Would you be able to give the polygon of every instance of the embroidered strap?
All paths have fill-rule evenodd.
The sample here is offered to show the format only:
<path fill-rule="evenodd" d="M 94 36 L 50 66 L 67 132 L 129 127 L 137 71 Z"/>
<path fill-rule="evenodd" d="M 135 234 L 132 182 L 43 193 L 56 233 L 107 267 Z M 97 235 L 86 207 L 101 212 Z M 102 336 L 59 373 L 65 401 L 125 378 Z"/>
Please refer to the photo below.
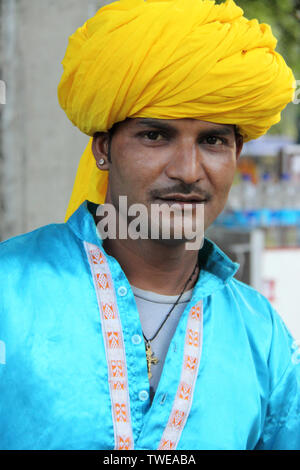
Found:
<path fill-rule="evenodd" d="M 198 302 L 190 311 L 187 326 L 185 342 L 183 363 L 180 380 L 178 388 L 168 422 L 159 445 L 158 450 L 174 450 L 177 446 L 183 429 L 187 420 L 192 404 L 194 390 L 197 378 L 202 346 L 202 317 L 203 311 L 202 302 Z"/>
<path fill-rule="evenodd" d="M 110 392 L 115 441 L 115 450 L 130 450 L 134 448 L 130 409 L 130 405 L 127 370 L 125 350 L 121 323 L 118 310 L 111 274 L 105 255 L 97 246 L 84 242 L 85 249 L 88 257 L 98 301 L 101 320 L 102 330 L 108 367 L 108 373 Z"/>
<path fill-rule="evenodd" d="M 121 324 L 110 270 L 104 253 L 95 245 L 84 242 L 85 249 L 88 257 L 98 301 L 107 362 L 115 441 L 115 450 L 129 450 L 134 449 L 133 435 L 131 422 L 130 405 L 125 349 Z M 191 408 L 200 360 L 202 345 L 202 323 L 203 311 L 202 302 L 198 302 L 189 312 L 184 349 L 184 354 L 180 380 L 178 388 L 168 422 L 159 445 L 158 450 L 167 450 L 176 449 Z"/>

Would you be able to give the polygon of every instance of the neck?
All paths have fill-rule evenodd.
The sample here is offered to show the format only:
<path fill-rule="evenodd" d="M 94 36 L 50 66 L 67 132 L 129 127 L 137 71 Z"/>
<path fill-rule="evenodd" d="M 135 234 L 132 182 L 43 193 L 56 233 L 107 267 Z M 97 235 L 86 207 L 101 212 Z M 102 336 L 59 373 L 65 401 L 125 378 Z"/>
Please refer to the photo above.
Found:
<path fill-rule="evenodd" d="M 161 243 L 157 240 L 132 240 L 108 239 L 103 242 L 104 249 L 107 253 L 117 259 L 129 281 L 133 285 L 141 289 L 147 290 L 166 295 L 179 295 L 193 271 L 197 262 L 198 255 L 198 251 L 186 251 L 184 243 L 174 246 Z M 190 290 L 194 285 L 198 277 L 199 272 L 197 267 L 194 275 L 184 290 Z"/>

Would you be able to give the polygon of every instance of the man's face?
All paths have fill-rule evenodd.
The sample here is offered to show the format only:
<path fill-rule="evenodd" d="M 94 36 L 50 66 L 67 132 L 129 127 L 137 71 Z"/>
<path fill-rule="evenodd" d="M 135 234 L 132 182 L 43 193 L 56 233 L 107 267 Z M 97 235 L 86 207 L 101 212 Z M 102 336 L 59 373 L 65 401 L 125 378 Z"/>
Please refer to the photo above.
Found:
<path fill-rule="evenodd" d="M 173 203 L 190 204 L 197 204 L 204 203 L 204 224 L 206 228 L 214 221 L 224 208 L 233 179 L 237 160 L 242 147 L 242 139 L 235 136 L 235 126 L 211 123 L 192 119 L 165 120 L 144 118 L 128 119 L 118 126 L 111 141 L 111 162 L 109 166 L 109 183 L 106 202 L 111 203 L 118 209 L 119 196 L 127 196 L 128 207 L 133 204 L 139 203 L 145 205 L 150 213 L 151 204 Z"/>

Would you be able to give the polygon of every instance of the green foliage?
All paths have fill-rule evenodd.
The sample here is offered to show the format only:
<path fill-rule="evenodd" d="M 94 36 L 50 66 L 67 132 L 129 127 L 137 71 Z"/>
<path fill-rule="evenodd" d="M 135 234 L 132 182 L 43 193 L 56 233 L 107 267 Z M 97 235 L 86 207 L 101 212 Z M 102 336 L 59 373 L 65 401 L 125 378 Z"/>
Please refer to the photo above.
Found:
<path fill-rule="evenodd" d="M 274 34 L 278 41 L 277 49 L 284 57 L 289 66 L 291 67 L 296 77 L 300 77 L 300 0 L 237 0 L 237 4 L 243 9 L 246 17 L 250 19 L 257 18 L 260 22 L 270 24 Z"/>
<path fill-rule="evenodd" d="M 245 16 L 249 19 L 257 18 L 260 23 L 266 23 L 271 25 L 273 33 L 278 41 L 277 50 L 283 56 L 287 63 L 292 69 L 295 76 L 296 80 L 300 80 L 300 0 L 235 0 L 236 4 L 240 6 L 244 11 Z M 271 129 L 271 133 L 284 133 L 292 135 L 296 138 L 299 131 L 297 128 L 297 120 L 299 123 L 300 113 L 300 105 L 290 104 L 284 112 L 282 122 Z M 216 3 L 224 3 L 220 0 L 217 0 Z"/>

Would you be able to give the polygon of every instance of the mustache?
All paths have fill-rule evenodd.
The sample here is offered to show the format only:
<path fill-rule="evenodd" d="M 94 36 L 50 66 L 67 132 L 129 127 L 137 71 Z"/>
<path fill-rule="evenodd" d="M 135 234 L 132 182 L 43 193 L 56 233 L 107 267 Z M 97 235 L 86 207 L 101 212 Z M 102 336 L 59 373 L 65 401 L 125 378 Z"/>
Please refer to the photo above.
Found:
<path fill-rule="evenodd" d="M 177 184 L 166 188 L 157 189 L 153 189 L 149 192 L 149 196 L 154 199 L 163 197 L 167 196 L 171 194 L 180 194 L 188 196 L 194 194 L 192 195 L 197 195 L 202 199 L 209 201 L 211 200 L 212 196 L 209 192 L 203 189 L 198 187 L 194 184 L 189 185 L 182 183 Z"/>

